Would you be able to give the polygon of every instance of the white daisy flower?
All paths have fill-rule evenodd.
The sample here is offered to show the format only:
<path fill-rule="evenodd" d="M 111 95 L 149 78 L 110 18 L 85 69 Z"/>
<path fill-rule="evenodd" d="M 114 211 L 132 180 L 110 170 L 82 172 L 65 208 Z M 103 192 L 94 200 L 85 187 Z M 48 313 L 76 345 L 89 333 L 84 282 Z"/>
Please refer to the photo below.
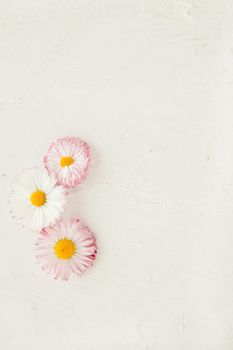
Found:
<path fill-rule="evenodd" d="M 14 181 L 12 190 L 9 201 L 10 211 L 13 217 L 23 226 L 35 231 L 39 231 L 43 228 L 53 224 L 61 215 L 64 210 L 65 202 L 65 191 L 63 187 L 56 185 L 57 180 L 53 174 L 49 175 L 44 171 L 37 168 L 33 168 L 31 169 L 27 169 L 18 175 L 15 181 Z"/>

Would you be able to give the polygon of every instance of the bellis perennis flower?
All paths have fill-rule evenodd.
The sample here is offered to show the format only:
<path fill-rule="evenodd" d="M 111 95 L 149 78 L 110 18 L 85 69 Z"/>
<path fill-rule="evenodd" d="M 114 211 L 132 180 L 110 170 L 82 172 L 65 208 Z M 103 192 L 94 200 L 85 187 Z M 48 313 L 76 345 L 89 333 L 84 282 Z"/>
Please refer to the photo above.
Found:
<path fill-rule="evenodd" d="M 87 144 L 79 138 L 75 137 L 66 137 L 58 139 L 55 143 L 53 143 L 50 147 L 47 154 L 44 159 L 45 166 L 50 174 L 53 173 L 56 177 L 58 185 L 62 185 L 67 188 L 71 188 L 76 186 L 82 182 L 85 179 L 89 163 L 90 158 L 89 153 L 89 148 Z"/>
<path fill-rule="evenodd" d="M 67 221 L 60 220 L 55 224 L 42 230 L 41 234 L 36 243 L 37 261 L 41 264 L 44 271 L 53 275 L 55 279 L 68 280 L 71 274 L 75 274 L 81 276 L 87 269 L 93 265 L 93 261 L 95 260 L 97 251 L 96 241 L 91 231 L 77 219 L 71 219 Z"/>
<path fill-rule="evenodd" d="M 49 175 L 44 171 L 37 168 L 33 168 L 25 170 L 18 175 L 13 184 L 13 186 L 9 201 L 10 211 L 15 219 L 24 226 L 32 230 L 39 231 L 44 227 L 54 223 L 61 215 L 64 210 L 65 202 L 65 192 L 63 186 L 56 186 L 56 179 L 53 174 Z"/>

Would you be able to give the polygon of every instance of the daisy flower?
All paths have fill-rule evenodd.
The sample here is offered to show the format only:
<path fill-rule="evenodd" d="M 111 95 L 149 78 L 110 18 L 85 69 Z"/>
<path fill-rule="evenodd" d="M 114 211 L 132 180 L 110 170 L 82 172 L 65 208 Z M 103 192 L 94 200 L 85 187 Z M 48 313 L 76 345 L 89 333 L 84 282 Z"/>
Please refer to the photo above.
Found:
<path fill-rule="evenodd" d="M 66 137 L 58 139 L 55 143 L 53 143 L 50 147 L 47 154 L 44 159 L 45 166 L 49 173 L 54 173 L 57 179 L 57 183 L 67 188 L 75 187 L 79 184 L 85 179 L 90 159 L 89 154 L 89 148 L 87 144 L 83 141 L 76 137 Z"/>
<path fill-rule="evenodd" d="M 36 243 L 37 261 L 42 264 L 42 269 L 47 273 L 52 273 L 55 279 L 68 280 L 71 274 L 76 274 L 81 276 L 86 269 L 92 266 L 94 260 L 97 252 L 96 241 L 91 231 L 77 219 L 71 219 L 67 221 L 60 220 L 56 222 L 56 224 L 42 230 L 41 234 Z"/>
<path fill-rule="evenodd" d="M 46 171 L 35 168 L 31 168 L 23 171 L 16 179 L 13 184 L 13 186 L 9 201 L 10 211 L 13 217 L 24 226 L 32 230 L 39 231 L 44 227 L 54 223 L 61 215 L 64 209 L 65 201 L 65 191 L 63 187 L 56 185 L 56 179 L 54 175 L 48 175 Z"/>

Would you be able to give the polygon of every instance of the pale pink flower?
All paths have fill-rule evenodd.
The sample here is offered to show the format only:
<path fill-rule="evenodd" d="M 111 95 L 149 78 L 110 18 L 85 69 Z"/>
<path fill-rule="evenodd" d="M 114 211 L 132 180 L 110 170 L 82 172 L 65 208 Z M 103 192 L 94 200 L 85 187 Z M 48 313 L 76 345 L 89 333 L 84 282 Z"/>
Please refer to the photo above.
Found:
<path fill-rule="evenodd" d="M 42 270 L 53 275 L 55 279 L 68 280 L 71 274 L 76 274 L 80 276 L 86 271 L 86 269 L 92 266 L 97 254 L 96 240 L 89 228 L 81 223 L 78 219 L 71 219 L 67 221 L 60 220 L 55 224 L 42 230 L 39 238 L 36 243 L 37 260 L 42 266 Z"/>
<path fill-rule="evenodd" d="M 45 166 L 49 173 L 53 173 L 56 177 L 58 184 L 68 188 L 76 187 L 79 184 L 85 179 L 90 159 L 89 152 L 89 148 L 87 144 L 79 138 L 75 137 L 63 137 L 65 138 L 60 138 L 50 146 L 47 154 L 44 159 Z"/>

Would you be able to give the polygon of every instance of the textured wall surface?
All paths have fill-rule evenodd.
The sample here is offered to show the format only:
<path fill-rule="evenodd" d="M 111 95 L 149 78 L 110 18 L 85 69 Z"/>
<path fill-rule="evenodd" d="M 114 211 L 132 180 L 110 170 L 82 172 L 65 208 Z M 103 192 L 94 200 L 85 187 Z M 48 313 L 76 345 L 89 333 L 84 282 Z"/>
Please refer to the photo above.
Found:
<path fill-rule="evenodd" d="M 233 0 L 41 0 L 0 0 L 0 182 L 1 186 L 0 323 L 0 350 L 233 350 L 233 125 Z M 99 253 L 95 266 L 81 278 L 74 278 L 68 283 L 55 281 L 42 273 L 34 258 L 34 244 L 37 234 L 21 229 L 8 214 L 7 201 L 12 179 L 22 168 L 42 164 L 42 157 L 51 142 L 58 136 L 78 135 L 91 145 L 92 161 L 89 176 L 73 197 L 66 214 L 81 218 L 95 233 L 98 239 Z"/>

